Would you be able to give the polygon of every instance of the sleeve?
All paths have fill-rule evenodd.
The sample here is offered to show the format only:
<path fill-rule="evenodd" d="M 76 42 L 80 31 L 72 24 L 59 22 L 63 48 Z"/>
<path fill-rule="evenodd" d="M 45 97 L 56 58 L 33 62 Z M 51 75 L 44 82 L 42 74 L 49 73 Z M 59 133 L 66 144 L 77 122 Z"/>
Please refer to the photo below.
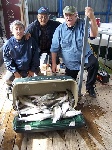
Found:
<path fill-rule="evenodd" d="M 11 58 L 10 49 L 10 45 L 8 44 L 4 44 L 3 49 L 3 56 L 4 64 L 5 64 L 7 69 L 11 72 L 13 73 L 18 71 L 16 67 L 16 65 L 12 57 Z"/>
<path fill-rule="evenodd" d="M 50 52 L 57 52 L 55 53 L 59 52 L 60 48 L 60 26 L 58 26 L 55 31 L 53 35 L 51 47 Z"/>
<path fill-rule="evenodd" d="M 39 68 L 40 64 L 39 53 L 39 49 L 37 44 L 35 40 L 32 38 L 32 43 L 33 47 L 32 51 L 32 55 L 31 68 L 30 70 L 33 72 L 34 72 Z"/>
<path fill-rule="evenodd" d="M 89 22 L 88 31 L 88 38 L 92 39 L 91 40 L 95 39 L 95 37 L 90 37 L 90 32 L 91 24 Z M 84 27 L 83 32 L 85 29 L 85 20 L 83 20 L 83 29 Z"/>
<path fill-rule="evenodd" d="M 88 33 L 88 39 L 89 37 L 91 41 L 92 40 L 96 38 L 97 37 L 90 37 L 91 24 L 89 22 Z"/>

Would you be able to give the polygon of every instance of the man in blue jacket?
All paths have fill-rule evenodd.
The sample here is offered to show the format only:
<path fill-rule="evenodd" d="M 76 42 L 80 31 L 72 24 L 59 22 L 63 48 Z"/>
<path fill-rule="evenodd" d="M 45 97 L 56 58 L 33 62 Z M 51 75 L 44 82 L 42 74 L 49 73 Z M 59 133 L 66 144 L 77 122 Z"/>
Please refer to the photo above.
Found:
<path fill-rule="evenodd" d="M 26 39 L 30 38 L 28 37 L 30 36 L 34 38 L 38 44 L 39 46 L 40 51 L 39 53 L 40 57 L 42 53 L 47 53 L 48 55 L 50 54 L 50 50 L 52 41 L 53 34 L 55 30 L 61 23 L 57 21 L 51 20 L 49 18 L 49 12 L 48 8 L 44 7 L 40 7 L 42 8 L 38 9 L 37 14 L 37 19 L 29 25 L 26 31 Z"/>
<path fill-rule="evenodd" d="M 76 8 L 73 6 L 66 6 L 63 11 L 65 22 L 57 27 L 53 36 L 51 48 L 50 50 L 52 55 L 52 71 L 55 72 L 57 67 L 56 63 L 56 59 L 57 53 L 58 52 L 60 51 L 62 54 L 63 61 L 66 67 L 66 75 L 70 76 L 76 80 L 78 73 L 80 69 L 81 61 L 81 57 L 83 44 L 84 30 L 84 20 L 80 19 L 78 16 L 78 14 Z M 94 89 L 94 85 L 95 83 L 98 70 L 98 66 L 99 67 L 97 58 L 93 55 L 93 52 L 90 47 L 89 43 L 87 43 L 85 58 L 85 67 L 87 68 L 88 74 L 86 84 L 86 89 L 90 96 L 92 97 L 96 97 L 96 94 Z M 93 38 L 97 36 L 98 30 L 98 26 L 97 26 L 95 17 L 92 8 L 88 7 L 86 7 L 85 10 L 85 15 L 88 16 L 91 22 L 91 25 L 90 25 L 88 37 Z"/>
<path fill-rule="evenodd" d="M 10 28 L 11 31 L 14 36 L 13 36 L 8 40 L 6 42 L 3 47 L 3 56 L 4 62 L 6 66 L 7 70 L 6 74 L 4 78 L 6 82 L 7 85 L 9 85 L 9 89 L 11 85 L 14 78 L 29 77 L 30 77 L 34 76 L 34 72 L 36 74 L 38 74 L 39 70 L 39 64 L 40 66 L 39 57 L 38 46 L 34 39 L 32 37 L 27 40 L 25 40 L 24 33 L 25 28 L 22 22 L 18 20 L 15 20 L 15 21 L 11 23 Z"/>

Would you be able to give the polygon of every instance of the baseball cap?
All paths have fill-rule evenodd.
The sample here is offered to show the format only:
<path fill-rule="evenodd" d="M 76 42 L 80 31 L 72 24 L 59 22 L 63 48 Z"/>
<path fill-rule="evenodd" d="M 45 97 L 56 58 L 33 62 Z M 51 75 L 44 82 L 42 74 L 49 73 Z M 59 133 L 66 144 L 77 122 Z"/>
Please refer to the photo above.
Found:
<path fill-rule="evenodd" d="M 49 9 L 45 7 L 42 7 L 38 9 L 38 14 L 49 14 Z"/>
<path fill-rule="evenodd" d="M 73 6 L 66 6 L 63 10 L 64 15 L 66 13 L 72 14 L 77 13 L 77 9 Z"/>

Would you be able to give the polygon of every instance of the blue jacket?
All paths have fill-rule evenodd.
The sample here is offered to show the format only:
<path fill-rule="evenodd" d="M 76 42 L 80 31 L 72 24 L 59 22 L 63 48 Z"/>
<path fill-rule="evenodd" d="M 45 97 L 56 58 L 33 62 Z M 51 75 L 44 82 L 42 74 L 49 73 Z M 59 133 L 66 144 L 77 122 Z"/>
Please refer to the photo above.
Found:
<path fill-rule="evenodd" d="M 57 27 L 53 36 L 52 43 L 50 51 L 56 53 L 60 51 L 62 55 L 63 61 L 66 67 L 71 70 L 80 70 L 81 58 L 83 44 L 84 30 L 84 21 L 82 19 L 78 19 L 74 27 L 70 28 L 68 28 L 65 22 Z M 85 59 L 85 63 L 89 62 L 88 61 L 88 57 L 93 53 L 90 47 L 89 43 L 87 43 Z M 91 29 L 88 29 L 89 32 L 90 32 L 89 30 Z M 88 33 L 88 38 L 89 36 L 89 34 Z"/>
<path fill-rule="evenodd" d="M 29 70 L 33 72 L 35 72 L 38 68 L 40 64 L 39 59 L 38 47 L 37 44 L 33 38 L 29 38 L 29 40 L 25 40 L 24 37 L 19 41 L 16 40 L 14 36 L 13 36 L 8 40 L 7 40 L 3 47 L 3 56 L 4 62 L 8 70 L 13 73 L 16 72 L 28 72 Z"/>
<path fill-rule="evenodd" d="M 30 24 L 26 30 L 26 34 L 28 31 L 34 39 L 35 39 L 39 46 L 40 46 L 40 38 L 39 38 L 41 34 L 41 30 L 39 21 L 37 20 L 36 20 Z M 55 31 L 55 30 L 61 23 L 57 21 L 49 20 L 48 21 L 46 25 L 47 29 L 47 33 L 49 45 L 49 49 L 47 49 L 50 53 L 50 49 L 52 41 L 53 34 Z"/>

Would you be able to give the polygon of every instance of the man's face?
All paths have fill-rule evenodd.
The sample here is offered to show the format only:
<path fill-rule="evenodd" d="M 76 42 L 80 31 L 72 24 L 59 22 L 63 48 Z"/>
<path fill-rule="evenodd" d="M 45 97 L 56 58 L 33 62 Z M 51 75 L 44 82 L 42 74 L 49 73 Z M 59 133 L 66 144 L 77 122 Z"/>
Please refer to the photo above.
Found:
<path fill-rule="evenodd" d="M 38 16 L 37 17 L 40 24 L 41 25 L 43 26 L 46 25 L 49 19 L 49 15 L 47 14 L 38 14 Z"/>
<path fill-rule="evenodd" d="M 77 13 L 72 14 L 66 13 L 64 15 L 65 21 L 68 27 L 74 26 L 75 23 L 78 17 Z"/>
<path fill-rule="evenodd" d="M 21 25 L 15 25 L 13 28 L 12 33 L 17 40 L 21 40 L 24 34 L 24 27 Z"/>

